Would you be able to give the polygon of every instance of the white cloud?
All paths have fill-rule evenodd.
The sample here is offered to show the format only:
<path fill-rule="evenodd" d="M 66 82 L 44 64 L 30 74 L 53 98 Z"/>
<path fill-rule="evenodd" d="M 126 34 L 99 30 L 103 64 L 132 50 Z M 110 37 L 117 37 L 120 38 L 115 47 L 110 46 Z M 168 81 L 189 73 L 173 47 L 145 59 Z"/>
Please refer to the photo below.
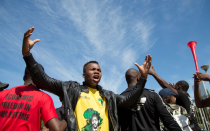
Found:
<path fill-rule="evenodd" d="M 69 1 L 65 0 L 55 6 L 50 5 L 46 2 L 41 2 L 37 4 L 42 9 L 52 17 L 52 19 L 57 20 L 58 17 L 68 18 L 70 20 L 62 23 L 66 24 L 73 23 L 75 28 L 78 33 L 78 37 L 80 34 L 80 38 L 76 39 L 71 34 L 71 37 L 67 37 L 71 31 L 66 33 L 65 34 L 66 30 L 61 30 L 58 25 L 53 25 L 53 28 L 57 29 L 58 34 L 66 35 L 65 41 L 70 41 L 74 38 L 75 43 L 69 43 L 68 48 L 66 44 L 64 46 L 71 50 L 73 45 L 76 51 L 79 47 L 79 52 L 72 51 L 75 53 L 80 53 L 80 61 L 99 60 L 102 64 L 105 59 L 107 65 L 111 67 L 115 65 L 119 68 L 113 67 L 111 72 L 102 74 L 105 76 L 102 84 L 111 85 L 115 84 L 116 89 L 110 89 L 116 91 L 118 87 L 124 79 L 124 71 L 123 73 L 119 73 L 132 66 L 134 62 L 138 59 L 140 55 L 139 50 L 142 53 L 150 49 L 154 44 L 157 40 L 149 40 L 155 25 L 150 17 L 146 17 L 146 9 L 143 15 L 144 19 L 130 18 L 129 14 L 122 16 L 122 9 L 121 5 L 112 5 L 112 2 L 108 1 L 99 2 L 94 0 L 88 1 Z M 61 65 L 62 60 L 56 57 L 57 54 L 52 53 L 45 57 L 42 56 L 43 61 L 47 61 L 49 65 L 53 64 L 53 68 L 54 72 L 59 71 L 65 77 L 81 80 L 80 78 L 81 76 L 77 70 L 72 70 L 78 66 L 67 65 L 69 64 Z M 58 49 L 61 50 L 65 57 L 67 57 L 71 54 L 65 49 L 62 50 L 63 47 L 58 46 Z M 68 75 L 68 73 L 76 74 L 76 78 L 71 75 Z M 128 32 L 133 32 L 130 36 L 128 36 Z M 134 39 L 129 40 L 130 37 L 134 37 Z M 105 78 L 110 74 L 112 75 L 107 78 Z M 134 19 L 134 21 L 130 21 L 129 19 Z M 46 56 L 47 52 L 43 50 Z M 118 78 L 118 80 L 112 79 L 114 78 Z M 78 60 L 75 65 L 79 63 Z M 53 6 L 56 9 L 52 9 Z M 111 64 L 107 64 L 108 61 Z M 120 77 L 121 74 L 123 77 Z M 64 67 L 68 66 L 68 68 Z"/>

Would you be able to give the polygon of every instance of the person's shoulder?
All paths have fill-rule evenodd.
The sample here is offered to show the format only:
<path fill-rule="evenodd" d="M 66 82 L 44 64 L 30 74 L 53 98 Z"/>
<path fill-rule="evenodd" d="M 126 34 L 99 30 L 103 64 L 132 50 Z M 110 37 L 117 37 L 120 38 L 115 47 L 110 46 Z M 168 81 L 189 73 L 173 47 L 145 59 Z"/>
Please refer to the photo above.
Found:
<path fill-rule="evenodd" d="M 81 84 L 76 81 L 70 81 L 72 80 L 68 81 L 63 81 L 62 84 L 63 89 L 67 89 L 66 90 L 70 89 L 74 88 L 72 89 L 76 88 L 80 88 Z"/>
<path fill-rule="evenodd" d="M 155 90 L 145 88 L 143 91 L 144 94 L 148 93 L 149 94 L 158 95 L 157 91 L 156 93 Z"/>
<path fill-rule="evenodd" d="M 104 89 L 101 89 L 102 92 L 111 94 L 115 94 L 113 91 Z"/>
<path fill-rule="evenodd" d="M 161 99 L 160 95 L 154 90 L 150 89 L 147 89 L 145 88 L 142 94 L 143 96 L 147 96 L 146 97 L 151 99 L 152 100 L 153 99 L 155 101 Z"/>

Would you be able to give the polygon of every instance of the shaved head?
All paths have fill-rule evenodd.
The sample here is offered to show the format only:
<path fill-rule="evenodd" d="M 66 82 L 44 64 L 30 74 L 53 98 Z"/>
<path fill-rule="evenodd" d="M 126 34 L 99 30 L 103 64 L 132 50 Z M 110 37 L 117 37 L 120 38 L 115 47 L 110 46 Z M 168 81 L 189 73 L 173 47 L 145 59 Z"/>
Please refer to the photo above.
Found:
<path fill-rule="evenodd" d="M 132 68 L 127 70 L 125 75 L 127 83 L 130 84 L 138 81 L 135 81 L 140 78 L 141 75 L 140 72 L 135 69 Z"/>

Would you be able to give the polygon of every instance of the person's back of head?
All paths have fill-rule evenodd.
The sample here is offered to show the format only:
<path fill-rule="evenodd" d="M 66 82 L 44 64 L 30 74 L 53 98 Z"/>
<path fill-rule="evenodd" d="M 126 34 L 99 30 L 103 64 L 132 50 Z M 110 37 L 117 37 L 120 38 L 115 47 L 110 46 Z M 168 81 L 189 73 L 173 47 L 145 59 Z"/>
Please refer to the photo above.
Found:
<path fill-rule="evenodd" d="M 187 92 L 189 88 L 189 85 L 186 81 L 182 80 L 180 82 L 179 80 L 176 84 L 176 88 L 177 86 L 179 91 L 180 89 L 184 91 L 185 92 Z"/>
<path fill-rule="evenodd" d="M 132 69 L 128 69 L 125 74 L 125 76 L 127 83 L 129 87 L 136 84 L 140 78 L 141 75 L 140 75 L 139 71 L 135 70 L 137 69 L 130 68 Z"/>
<path fill-rule="evenodd" d="M 34 85 L 32 80 L 31 77 L 30 73 L 27 68 L 26 66 L 23 78 L 24 82 L 24 85 L 30 85 L 30 84 Z"/>

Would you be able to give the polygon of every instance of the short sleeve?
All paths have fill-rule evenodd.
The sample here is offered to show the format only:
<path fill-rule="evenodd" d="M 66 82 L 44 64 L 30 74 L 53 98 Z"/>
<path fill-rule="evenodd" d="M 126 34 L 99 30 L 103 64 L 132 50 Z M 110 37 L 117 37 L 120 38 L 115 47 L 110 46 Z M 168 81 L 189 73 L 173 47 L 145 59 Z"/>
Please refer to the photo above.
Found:
<path fill-rule="evenodd" d="M 47 122 L 53 118 L 57 118 L 59 119 L 56 112 L 52 98 L 48 95 L 46 94 L 45 93 L 42 99 L 43 99 L 43 105 L 41 109 L 42 117 L 43 122 L 44 120 L 44 124 L 46 124 L 46 122 Z"/>

